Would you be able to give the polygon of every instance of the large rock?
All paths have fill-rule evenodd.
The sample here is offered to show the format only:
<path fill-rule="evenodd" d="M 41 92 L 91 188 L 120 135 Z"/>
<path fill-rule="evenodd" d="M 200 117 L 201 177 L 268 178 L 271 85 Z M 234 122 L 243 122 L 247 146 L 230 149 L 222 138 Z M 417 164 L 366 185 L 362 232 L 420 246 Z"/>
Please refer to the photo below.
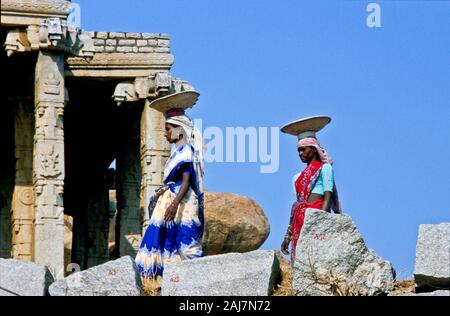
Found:
<path fill-rule="evenodd" d="M 258 249 L 264 242 L 267 238 L 270 232 L 269 222 L 260 206 L 254 201 L 246 197 L 228 193 L 223 193 L 205 192 L 205 227 L 202 245 L 205 255 L 209 255 L 233 252 L 246 252 Z"/>
<path fill-rule="evenodd" d="M 63 279 L 57 281 L 50 286 L 49 291 L 50 295 L 55 296 L 141 296 L 141 281 L 139 273 L 134 261 L 131 257 L 126 256 L 116 260 L 107 262 L 107 263 L 93 267 L 87 270 L 75 273 Z"/>
<path fill-rule="evenodd" d="M 12 259 L 0 259 L 0 296 L 43 296 L 48 294 L 48 288 L 54 279 L 49 270 L 46 266 L 41 265 L 29 262 L 20 261 Z"/>
<path fill-rule="evenodd" d="M 211 256 L 190 260 L 186 260 L 175 263 L 166 264 L 164 274 L 162 286 L 162 296 L 266 296 L 271 294 L 279 271 L 279 262 L 274 251 L 268 250 L 269 251 L 258 250 L 247 253 L 234 253 Z"/>
<path fill-rule="evenodd" d="M 419 226 L 419 234 L 416 249 L 416 258 L 414 276 L 416 287 L 420 288 L 421 287 L 450 288 L 450 223 L 443 223 L 439 224 L 424 224 Z"/>
<path fill-rule="evenodd" d="M 296 250 L 296 257 L 293 274 L 293 290 L 296 295 L 373 295 L 389 292 L 392 288 L 395 277 L 395 272 L 391 264 L 379 257 L 372 251 L 368 249 L 350 217 L 346 215 L 332 214 L 312 209 L 307 209 L 304 223 Z"/>

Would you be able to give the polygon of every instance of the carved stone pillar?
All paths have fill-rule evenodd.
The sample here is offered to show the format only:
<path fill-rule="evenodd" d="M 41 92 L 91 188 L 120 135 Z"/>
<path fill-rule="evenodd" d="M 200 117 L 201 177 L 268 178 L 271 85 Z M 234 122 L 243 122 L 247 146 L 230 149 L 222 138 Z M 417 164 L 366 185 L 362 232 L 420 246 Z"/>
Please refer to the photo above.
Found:
<path fill-rule="evenodd" d="M 15 108 L 15 151 L 16 163 L 15 184 L 12 205 L 12 243 L 13 249 L 12 254 L 13 258 L 27 261 L 31 261 L 33 256 L 34 228 L 34 206 L 35 202 L 33 186 L 33 146 L 34 124 L 34 110 L 33 101 L 29 102 L 25 101 L 19 101 Z"/>
<path fill-rule="evenodd" d="M 0 258 L 11 258 L 11 218 L 10 214 L 11 204 L 11 195 L 12 184 L 5 181 L 0 181 Z M 5 179 L 0 179 L 1 180 Z"/>
<path fill-rule="evenodd" d="M 40 51 L 38 58 L 35 75 L 35 127 L 34 150 L 34 162 L 33 166 L 34 176 L 34 187 L 36 196 L 35 231 L 35 262 L 48 266 L 55 279 L 64 277 L 64 211 L 62 198 L 64 187 L 64 149 L 63 116 L 65 102 L 64 85 L 64 57 L 63 53 Z"/>
<path fill-rule="evenodd" d="M 11 228 L 11 204 L 14 187 L 14 120 L 13 105 L 2 98 L 0 110 L 0 142 L 1 146 L 0 163 L 0 258 L 11 258 L 11 239 L 12 235 Z"/>
<path fill-rule="evenodd" d="M 142 215 L 140 207 L 140 188 L 142 176 L 141 177 L 140 154 L 140 126 L 141 108 L 136 105 L 134 109 L 127 112 L 127 119 L 123 123 L 125 127 L 121 142 L 121 147 L 116 161 L 117 173 L 117 207 L 118 211 L 116 223 L 117 230 L 116 233 L 116 251 L 119 251 L 118 255 L 121 256 L 129 255 L 133 257 L 137 254 L 142 236 L 141 232 L 142 228 Z"/>
<path fill-rule="evenodd" d="M 149 222 L 151 216 L 148 212 L 148 203 L 155 190 L 163 185 L 163 176 L 164 166 L 170 154 L 170 145 L 166 140 L 164 136 L 165 128 L 165 119 L 163 113 L 151 108 L 146 103 L 141 120 L 141 166 L 142 172 L 141 195 L 141 208 L 143 211 L 143 221 L 142 234 L 144 234 Z"/>
<path fill-rule="evenodd" d="M 108 236 L 109 232 L 109 193 L 103 183 L 99 183 L 94 195 L 89 198 L 87 210 L 88 216 L 88 250 L 87 267 L 95 266 L 107 262 L 109 258 Z"/>

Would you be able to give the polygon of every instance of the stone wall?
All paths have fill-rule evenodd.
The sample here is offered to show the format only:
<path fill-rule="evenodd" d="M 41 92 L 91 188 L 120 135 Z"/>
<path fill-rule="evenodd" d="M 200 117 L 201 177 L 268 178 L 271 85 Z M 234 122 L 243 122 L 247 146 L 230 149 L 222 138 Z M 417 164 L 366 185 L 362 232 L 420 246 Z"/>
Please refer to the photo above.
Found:
<path fill-rule="evenodd" d="M 83 32 L 87 35 L 91 37 L 94 41 L 95 52 L 100 53 L 106 52 L 107 53 L 170 53 L 170 44 L 169 35 L 165 34 L 153 33 L 105 32 Z"/>

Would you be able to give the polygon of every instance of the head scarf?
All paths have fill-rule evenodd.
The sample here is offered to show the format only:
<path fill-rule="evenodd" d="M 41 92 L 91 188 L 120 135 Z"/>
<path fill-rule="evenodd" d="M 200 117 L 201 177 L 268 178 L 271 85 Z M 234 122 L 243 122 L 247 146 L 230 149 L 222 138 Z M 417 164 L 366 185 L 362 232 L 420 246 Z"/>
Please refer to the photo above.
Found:
<path fill-rule="evenodd" d="M 172 124 L 181 128 L 181 132 L 185 138 L 187 144 L 191 144 L 194 149 L 195 155 L 194 159 L 196 164 L 198 164 L 199 169 L 201 175 L 205 174 L 204 173 L 204 164 L 203 160 L 204 142 L 200 131 L 194 125 L 191 119 L 182 113 L 175 112 L 179 115 L 170 116 L 166 117 L 166 123 Z"/>
<path fill-rule="evenodd" d="M 325 149 L 321 147 L 319 142 L 316 138 L 310 137 L 309 137 L 301 139 L 298 143 L 297 148 L 302 147 L 306 147 L 311 146 L 317 149 L 317 151 L 322 162 L 325 163 L 333 164 L 333 162 L 331 158 L 328 154 Z"/>

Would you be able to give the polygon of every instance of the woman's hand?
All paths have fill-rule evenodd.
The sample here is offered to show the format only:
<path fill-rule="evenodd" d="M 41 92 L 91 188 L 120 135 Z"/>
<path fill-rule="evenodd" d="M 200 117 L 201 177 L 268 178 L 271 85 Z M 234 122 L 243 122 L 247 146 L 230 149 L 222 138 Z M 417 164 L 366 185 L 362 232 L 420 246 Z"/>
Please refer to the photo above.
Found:
<path fill-rule="evenodd" d="M 289 253 L 288 249 L 290 242 L 290 238 L 287 236 L 286 235 L 281 245 L 281 252 L 286 255 L 290 254 Z"/>
<path fill-rule="evenodd" d="M 177 212 L 178 207 L 178 203 L 173 203 L 171 204 L 170 204 L 165 213 L 164 220 L 166 221 L 170 221 L 174 220 L 175 217 Z"/>

